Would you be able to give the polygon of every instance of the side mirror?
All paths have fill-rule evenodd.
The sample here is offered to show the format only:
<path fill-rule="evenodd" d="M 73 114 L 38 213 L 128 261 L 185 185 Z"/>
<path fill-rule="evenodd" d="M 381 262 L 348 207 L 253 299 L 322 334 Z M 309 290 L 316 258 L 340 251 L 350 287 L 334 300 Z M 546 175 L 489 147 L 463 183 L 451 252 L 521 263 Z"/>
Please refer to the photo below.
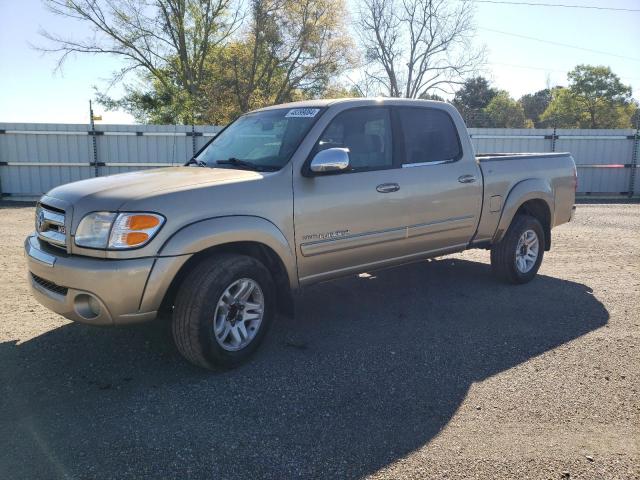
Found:
<path fill-rule="evenodd" d="M 323 150 L 317 153 L 312 160 L 310 166 L 311 173 L 326 173 L 343 171 L 348 169 L 349 165 L 349 148 L 328 148 L 330 149 Z"/>

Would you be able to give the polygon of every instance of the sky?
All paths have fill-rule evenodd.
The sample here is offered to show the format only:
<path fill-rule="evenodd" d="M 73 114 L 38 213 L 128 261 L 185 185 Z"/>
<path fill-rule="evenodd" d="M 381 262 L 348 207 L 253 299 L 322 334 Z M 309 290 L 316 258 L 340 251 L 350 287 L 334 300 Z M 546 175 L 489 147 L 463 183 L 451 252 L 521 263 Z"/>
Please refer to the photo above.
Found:
<path fill-rule="evenodd" d="M 610 66 L 625 84 L 632 86 L 635 99 L 640 97 L 640 12 L 613 11 L 475 2 L 476 43 L 486 47 L 488 60 L 483 72 L 497 88 L 507 90 L 514 98 L 549 86 L 566 85 L 566 73 L 580 63 Z M 93 85 L 104 89 L 112 72 L 122 66 L 121 60 L 108 56 L 81 55 L 69 58 L 61 71 L 55 71 L 57 56 L 36 51 L 33 45 L 48 45 L 39 33 L 42 29 L 85 37 L 89 30 L 75 20 L 58 18 L 46 9 L 40 0 L 0 0 L 0 122 L 88 123 L 88 101 L 94 97 Z M 527 0 L 531 3 L 549 3 L 635 9 L 640 9 L 640 0 Z M 98 105 L 94 105 L 95 113 L 104 116 L 101 123 L 122 124 L 135 123 L 133 117 L 125 112 L 108 112 Z M 110 89 L 110 95 L 117 98 L 124 92 L 119 84 Z M 522 37 L 531 37 L 553 43 L 547 43 Z M 581 49 L 569 48 L 559 44 L 573 45 Z"/>

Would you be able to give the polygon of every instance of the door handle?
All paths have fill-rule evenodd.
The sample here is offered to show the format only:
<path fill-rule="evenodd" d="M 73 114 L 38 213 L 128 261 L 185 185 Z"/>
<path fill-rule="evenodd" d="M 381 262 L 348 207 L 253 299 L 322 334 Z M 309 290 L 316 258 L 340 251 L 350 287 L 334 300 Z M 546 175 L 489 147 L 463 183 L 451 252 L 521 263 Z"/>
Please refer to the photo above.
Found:
<path fill-rule="evenodd" d="M 463 175 L 457 178 L 460 183 L 472 183 L 476 181 L 476 177 L 473 175 Z"/>
<path fill-rule="evenodd" d="M 389 193 L 398 191 L 401 187 L 396 183 L 385 183 L 377 186 L 376 189 L 379 193 Z"/>

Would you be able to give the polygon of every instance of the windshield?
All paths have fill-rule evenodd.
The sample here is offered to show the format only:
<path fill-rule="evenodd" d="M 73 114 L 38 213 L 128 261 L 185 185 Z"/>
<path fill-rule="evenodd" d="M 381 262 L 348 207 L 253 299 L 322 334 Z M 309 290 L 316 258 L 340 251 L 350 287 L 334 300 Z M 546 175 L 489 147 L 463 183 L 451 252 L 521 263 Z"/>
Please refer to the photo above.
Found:
<path fill-rule="evenodd" d="M 319 115 L 321 108 L 296 108 L 292 109 L 280 109 L 249 113 L 240 117 L 217 136 L 212 141 L 196 158 L 198 164 L 211 167 L 240 168 L 252 168 L 258 170 L 277 170 L 283 167 L 289 160 L 303 138 Z"/>

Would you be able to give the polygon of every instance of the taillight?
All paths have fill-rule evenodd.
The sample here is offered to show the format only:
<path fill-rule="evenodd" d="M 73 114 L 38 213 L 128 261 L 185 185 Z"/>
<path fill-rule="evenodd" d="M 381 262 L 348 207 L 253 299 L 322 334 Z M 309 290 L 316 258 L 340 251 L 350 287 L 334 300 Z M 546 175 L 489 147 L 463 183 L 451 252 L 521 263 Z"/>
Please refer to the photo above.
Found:
<path fill-rule="evenodd" d="M 577 192 L 578 183 L 577 170 L 575 163 L 574 162 L 573 169 L 573 175 L 574 191 Z"/>

